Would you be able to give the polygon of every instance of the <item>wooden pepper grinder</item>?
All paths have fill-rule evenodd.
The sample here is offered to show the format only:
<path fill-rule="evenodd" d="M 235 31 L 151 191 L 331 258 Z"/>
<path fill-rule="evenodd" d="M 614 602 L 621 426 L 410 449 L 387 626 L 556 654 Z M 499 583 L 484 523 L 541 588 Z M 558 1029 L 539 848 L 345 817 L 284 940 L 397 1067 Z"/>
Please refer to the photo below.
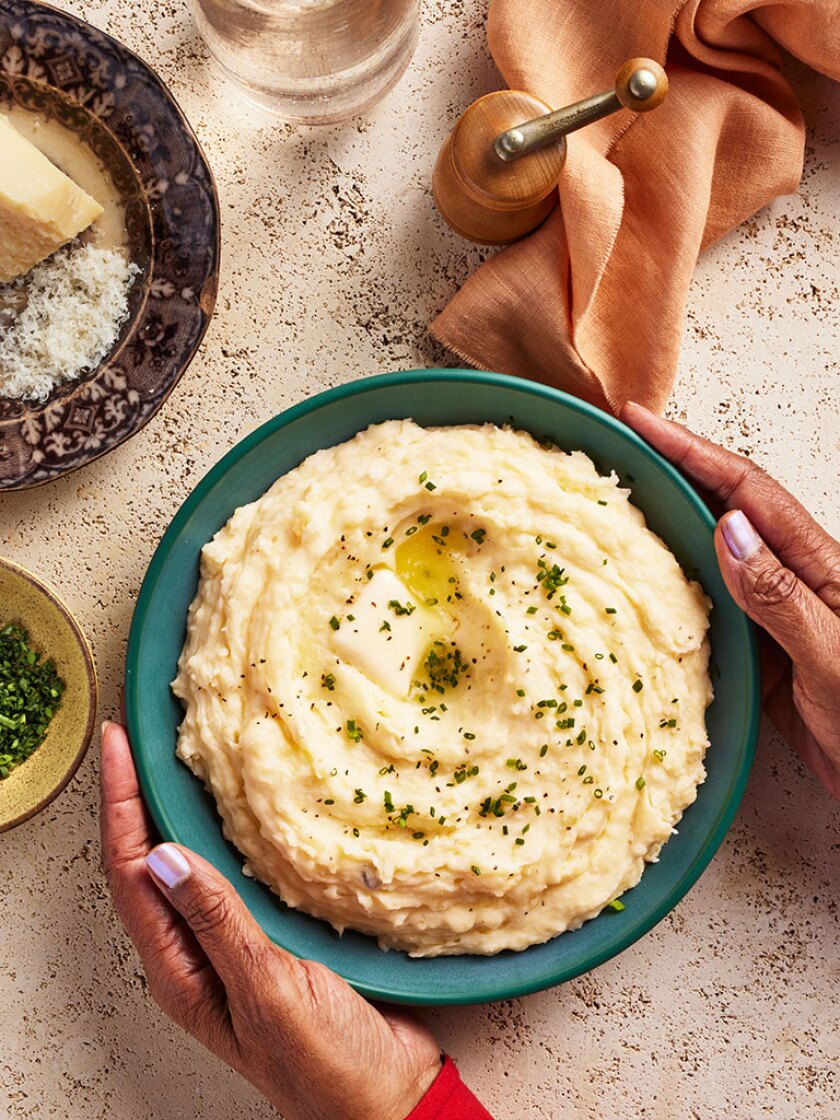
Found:
<path fill-rule="evenodd" d="M 649 58 L 634 58 L 624 63 L 616 75 L 615 88 L 555 111 L 537 97 L 520 91 L 506 90 L 491 93 L 474 102 L 463 114 L 439 153 L 433 177 L 433 196 L 444 219 L 453 230 L 471 241 L 487 245 L 505 244 L 523 236 L 544 221 L 557 202 L 557 183 L 566 159 L 566 135 L 623 108 L 646 113 L 661 104 L 667 94 L 668 80 L 663 67 Z"/>

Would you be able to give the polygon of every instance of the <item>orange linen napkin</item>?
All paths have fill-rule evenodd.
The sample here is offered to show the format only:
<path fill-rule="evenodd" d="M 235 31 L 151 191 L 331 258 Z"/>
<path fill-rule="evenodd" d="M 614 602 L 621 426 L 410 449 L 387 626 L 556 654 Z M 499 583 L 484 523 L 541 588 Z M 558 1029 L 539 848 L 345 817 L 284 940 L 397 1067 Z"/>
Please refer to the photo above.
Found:
<path fill-rule="evenodd" d="M 492 0 L 488 30 L 491 52 L 509 87 L 532 92 L 555 108 L 610 87 L 622 61 L 642 54 L 665 63 L 671 88 L 662 107 L 644 116 L 621 112 L 571 136 L 559 186 L 560 206 L 538 230 L 485 262 L 432 324 L 433 335 L 470 364 L 548 382 L 616 411 L 627 398 L 661 410 L 674 380 L 688 287 L 699 252 L 777 195 L 794 191 L 801 176 L 805 129 L 792 91 L 782 74 L 780 45 L 822 72 L 840 80 L 840 0 L 686 0 Z"/>

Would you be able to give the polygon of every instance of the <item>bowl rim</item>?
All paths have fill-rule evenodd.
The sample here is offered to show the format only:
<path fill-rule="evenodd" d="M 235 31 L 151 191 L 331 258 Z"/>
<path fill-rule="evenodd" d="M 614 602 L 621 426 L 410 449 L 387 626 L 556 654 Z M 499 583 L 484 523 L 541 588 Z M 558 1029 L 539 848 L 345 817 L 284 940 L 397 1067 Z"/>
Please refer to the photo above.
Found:
<path fill-rule="evenodd" d="M 82 656 L 85 668 L 89 705 L 88 717 L 78 749 L 57 783 L 34 805 L 8 821 L 0 821 L 0 833 L 11 830 L 37 814 L 54 800 L 66 787 L 74 776 L 85 756 L 92 739 L 98 707 L 99 687 L 95 662 L 90 644 L 77 619 L 65 602 L 50 585 L 16 562 L 0 556 L 0 569 L 6 569 L 14 575 L 22 578 L 53 605 L 67 622 Z"/>
<path fill-rule="evenodd" d="M 717 521 L 697 491 L 679 470 L 619 419 L 589 403 L 554 387 L 506 374 L 463 368 L 405 370 L 365 377 L 322 391 L 276 414 L 238 442 L 203 476 L 176 512 L 152 556 L 140 590 L 131 623 L 126 654 L 124 704 L 129 733 L 141 725 L 135 679 L 139 676 L 140 638 L 161 570 L 193 511 L 229 469 L 267 437 L 321 407 L 386 386 L 412 385 L 424 382 L 480 381 L 485 384 L 526 392 L 563 405 L 618 432 L 663 471 L 694 508 L 711 531 Z M 743 752 L 730 799 L 719 812 L 707 838 L 678 882 L 665 894 L 642 922 L 598 951 L 588 954 L 585 967 L 556 963 L 525 982 L 482 985 L 482 994 L 471 1000 L 461 994 L 426 996 L 411 988 L 347 980 L 355 990 L 368 998 L 419 1006 L 454 1006 L 516 998 L 541 991 L 583 975 L 621 953 L 652 930 L 694 886 L 722 843 L 740 805 L 753 762 L 759 728 L 761 701 L 757 631 L 750 619 L 744 615 L 748 652 L 745 668 L 748 699 Z M 155 789 L 147 757 L 132 748 L 143 796 L 162 838 L 176 841 L 171 816 Z"/>
<path fill-rule="evenodd" d="M 212 166 L 188 118 L 167 84 L 154 67 L 118 38 L 81 17 L 43 0 L 17 0 L 37 10 L 41 9 L 68 22 L 83 39 L 92 33 L 127 55 L 149 74 L 158 90 L 168 102 L 186 134 L 194 146 L 207 174 L 215 219 L 215 234 L 212 247 L 212 267 L 202 287 L 198 300 L 202 315 L 202 321 L 188 350 L 179 364 L 170 383 L 160 397 L 155 407 L 134 426 L 115 441 L 93 452 L 79 462 L 34 481 L 23 479 L 12 484 L 0 486 L 0 494 L 26 491 L 48 485 L 85 467 L 120 447 L 143 429 L 160 411 L 197 355 L 213 317 L 217 300 L 221 265 L 221 235 L 222 217 L 217 186 Z M 100 364 L 110 362 L 123 346 L 119 342 Z M 52 82 L 40 81 L 42 85 L 61 91 Z M 152 260 L 156 243 L 152 229 Z M 144 297 L 144 306 L 149 297 L 147 292 Z M 110 130 L 107 120 L 101 123 Z M 130 153 L 124 147 L 127 157 L 131 159 Z"/>

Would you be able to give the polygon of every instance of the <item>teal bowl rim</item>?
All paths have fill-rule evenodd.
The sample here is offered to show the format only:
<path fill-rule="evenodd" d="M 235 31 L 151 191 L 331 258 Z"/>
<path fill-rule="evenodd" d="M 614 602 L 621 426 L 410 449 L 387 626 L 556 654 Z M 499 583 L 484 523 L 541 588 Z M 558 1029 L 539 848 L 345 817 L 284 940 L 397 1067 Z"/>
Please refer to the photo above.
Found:
<path fill-rule="evenodd" d="M 667 460 L 620 420 L 588 403 L 553 387 L 505 374 L 458 368 L 454 369 L 414 369 L 365 377 L 321 392 L 277 414 L 234 445 L 202 478 L 175 514 L 156 549 L 143 580 L 132 619 L 126 654 L 124 710 L 130 734 L 140 724 L 135 687 L 140 653 L 139 636 L 149 610 L 158 573 L 194 509 L 228 469 L 266 437 L 323 406 L 383 386 L 396 386 L 428 381 L 474 381 L 527 392 L 565 406 L 617 431 L 662 470 L 695 508 L 711 531 L 717 520 L 688 480 Z M 497 989 L 488 988 L 477 1000 L 464 1000 L 461 996 L 426 998 L 411 990 L 376 987 L 353 981 L 352 987 L 365 997 L 406 1004 L 446 1006 L 518 998 L 564 983 L 595 968 L 618 955 L 653 929 L 692 888 L 719 848 L 740 805 L 753 762 L 760 721 L 761 704 L 758 644 L 755 626 L 745 617 L 749 656 L 745 671 L 749 700 L 743 755 L 732 795 L 720 811 L 714 828 L 685 873 L 645 919 L 587 958 L 586 965 L 557 967 L 517 985 L 503 984 Z M 144 799 L 163 840 L 176 840 L 176 829 L 156 792 L 143 755 L 133 752 Z"/>

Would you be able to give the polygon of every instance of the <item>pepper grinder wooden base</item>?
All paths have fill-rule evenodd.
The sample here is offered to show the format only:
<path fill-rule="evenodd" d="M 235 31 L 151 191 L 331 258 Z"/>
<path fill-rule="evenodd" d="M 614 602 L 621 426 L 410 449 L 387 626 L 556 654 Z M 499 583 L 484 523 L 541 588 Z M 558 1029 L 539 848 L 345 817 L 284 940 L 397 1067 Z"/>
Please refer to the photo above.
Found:
<path fill-rule="evenodd" d="M 528 93 L 506 90 L 491 93 L 479 99 L 465 112 L 441 149 L 433 175 L 433 193 L 437 206 L 448 225 L 463 237 L 480 244 L 499 245 L 516 240 L 541 223 L 553 209 L 557 201 L 555 188 L 566 157 L 565 138 L 512 164 L 503 163 L 496 155 L 493 145 L 496 136 L 524 122 L 552 111 L 546 103 Z"/>
<path fill-rule="evenodd" d="M 435 201 L 444 220 L 458 234 L 476 243 L 493 246 L 517 240 L 542 223 L 557 203 L 557 186 L 567 155 L 566 135 L 623 107 L 639 113 L 657 107 L 666 96 L 668 82 L 663 68 L 653 60 L 641 58 L 628 61 L 619 69 L 613 89 L 557 111 L 531 94 L 513 90 L 498 91 L 481 97 L 466 110 L 440 150 L 434 171 L 432 184 Z"/>

